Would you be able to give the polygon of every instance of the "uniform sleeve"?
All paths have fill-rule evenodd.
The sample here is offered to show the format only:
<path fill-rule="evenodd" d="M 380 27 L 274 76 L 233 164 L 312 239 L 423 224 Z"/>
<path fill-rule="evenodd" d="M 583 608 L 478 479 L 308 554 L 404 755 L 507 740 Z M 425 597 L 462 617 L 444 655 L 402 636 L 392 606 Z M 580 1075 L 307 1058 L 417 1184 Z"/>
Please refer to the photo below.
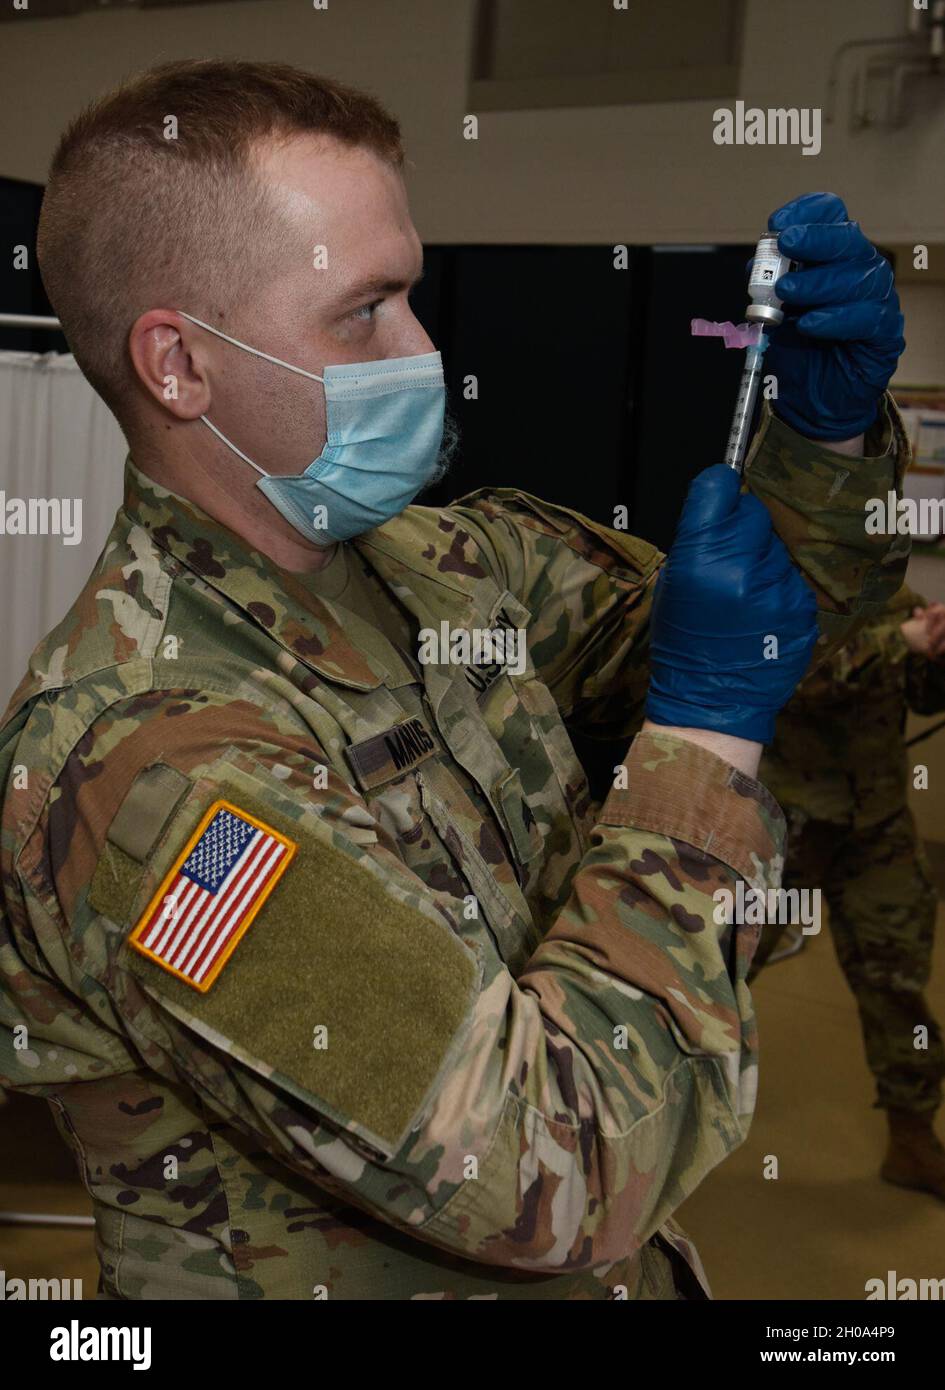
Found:
<path fill-rule="evenodd" d="M 611 792 L 575 877 L 569 900 L 516 982 L 496 957 L 482 958 L 464 930 L 463 900 L 429 888 L 407 869 L 363 798 L 323 764 L 317 744 L 255 705 L 184 692 L 147 711 L 117 704 L 76 750 L 21 863 L 22 939 L 58 924 L 61 943 L 47 964 L 77 1000 L 105 997 L 100 1026 L 117 1028 L 116 1065 L 131 1058 L 195 1092 L 207 1109 L 245 1131 L 292 1169 L 410 1234 L 480 1262 L 556 1272 L 623 1258 L 654 1231 L 745 1134 L 753 1106 L 757 1040 L 745 976 L 759 928 L 724 926 L 724 905 L 712 895 L 732 892 L 738 875 L 759 889 L 777 883 L 783 845 L 783 818 L 764 788 L 706 750 L 662 734 L 640 735 L 627 753 L 625 788 Z M 131 943 L 208 815 L 220 801 L 294 846 L 291 860 L 209 989 L 201 990 Z"/>
<path fill-rule="evenodd" d="M 645 653 L 653 591 L 663 557 L 653 546 L 571 511 L 510 490 L 488 490 L 465 498 L 454 507 L 495 579 L 530 610 L 529 645 L 537 669 L 570 726 L 601 740 L 628 736 L 640 726 L 648 681 Z M 909 454 L 905 432 L 889 396 L 882 416 L 866 437 L 867 458 L 845 457 L 795 433 L 765 406 L 746 469 L 747 486 L 768 506 L 775 528 L 817 595 L 821 636 L 813 664 L 824 661 L 886 603 L 902 582 L 909 551 L 908 537 L 866 534 L 866 502 L 899 488 Z"/>

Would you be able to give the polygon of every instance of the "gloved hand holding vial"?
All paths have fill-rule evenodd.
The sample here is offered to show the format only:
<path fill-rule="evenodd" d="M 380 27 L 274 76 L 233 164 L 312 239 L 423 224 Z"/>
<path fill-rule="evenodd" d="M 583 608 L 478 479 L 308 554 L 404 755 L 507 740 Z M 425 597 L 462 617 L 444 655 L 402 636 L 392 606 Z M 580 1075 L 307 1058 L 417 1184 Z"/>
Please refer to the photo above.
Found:
<path fill-rule="evenodd" d="M 770 215 L 768 234 L 759 241 L 749 280 L 750 305 L 745 318 L 766 325 L 759 347 L 749 349 L 724 462 L 741 471 L 764 356 L 765 369 L 777 382 L 773 411 L 798 433 L 859 454 L 858 440 L 876 419 L 880 403 L 905 346 L 902 317 L 891 265 L 849 217 L 843 201 L 832 193 L 809 193 L 787 203 Z"/>

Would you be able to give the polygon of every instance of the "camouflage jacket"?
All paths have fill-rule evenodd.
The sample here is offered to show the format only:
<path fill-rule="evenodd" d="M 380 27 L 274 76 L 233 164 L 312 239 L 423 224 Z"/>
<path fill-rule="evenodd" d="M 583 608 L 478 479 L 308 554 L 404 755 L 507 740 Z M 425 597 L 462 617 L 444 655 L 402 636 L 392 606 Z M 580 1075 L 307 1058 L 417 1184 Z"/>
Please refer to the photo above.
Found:
<path fill-rule="evenodd" d="M 910 764 L 903 740 L 907 710 L 930 715 L 945 708 L 945 663 L 935 662 L 910 651 L 899 629 L 916 605 L 925 606 L 924 599 L 904 585 L 885 608 L 871 618 L 854 636 L 802 682 L 792 700 L 778 718 L 775 738 L 762 760 L 760 776 L 780 803 L 794 815 L 867 829 L 900 812 L 907 803 Z"/>
<path fill-rule="evenodd" d="M 755 1091 L 756 1033 L 745 977 L 758 929 L 716 926 L 712 893 L 741 877 L 759 888 L 779 882 L 784 822 L 767 790 L 706 750 L 664 734 L 638 734 L 595 822 L 564 721 L 602 736 L 634 735 L 643 714 L 649 605 L 662 556 L 647 544 L 512 490 L 476 494 L 442 511 L 416 506 L 352 546 L 415 626 L 527 628 L 525 670 L 420 663 L 350 611 L 319 598 L 186 501 L 148 480 L 128 461 L 125 503 L 87 587 L 63 622 L 37 649 L 0 732 L 3 897 L 0 936 L 0 1083 L 47 1098 L 94 1200 L 104 1296 L 124 1298 L 653 1297 L 652 1250 L 699 1261 L 669 1215 L 746 1133 Z M 900 586 L 908 541 L 864 534 L 863 502 L 896 486 L 906 457 L 900 427 L 891 411 L 859 462 L 831 454 L 766 418 L 749 477 L 819 595 L 826 650 Z M 209 988 L 201 989 L 144 947 L 183 911 L 174 874 L 208 849 L 222 800 L 232 827 L 254 826 L 285 854 L 282 871 Z"/>

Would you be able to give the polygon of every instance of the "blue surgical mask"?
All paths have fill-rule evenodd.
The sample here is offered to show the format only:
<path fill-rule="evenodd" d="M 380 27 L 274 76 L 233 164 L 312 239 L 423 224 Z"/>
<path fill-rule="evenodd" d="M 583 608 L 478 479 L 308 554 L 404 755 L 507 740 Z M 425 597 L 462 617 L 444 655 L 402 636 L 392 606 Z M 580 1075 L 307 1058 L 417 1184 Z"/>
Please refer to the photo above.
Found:
<path fill-rule="evenodd" d="M 445 387 L 440 352 L 407 357 L 324 367 L 324 376 L 315 375 L 251 347 L 184 312 L 183 317 L 248 352 L 322 384 L 325 392 L 327 437 L 322 453 L 300 475 L 284 476 L 267 474 L 203 415 L 201 420 L 237 455 L 262 475 L 256 485 L 291 525 L 308 540 L 323 546 L 350 539 L 384 523 L 407 507 L 434 475 L 444 429 Z"/>

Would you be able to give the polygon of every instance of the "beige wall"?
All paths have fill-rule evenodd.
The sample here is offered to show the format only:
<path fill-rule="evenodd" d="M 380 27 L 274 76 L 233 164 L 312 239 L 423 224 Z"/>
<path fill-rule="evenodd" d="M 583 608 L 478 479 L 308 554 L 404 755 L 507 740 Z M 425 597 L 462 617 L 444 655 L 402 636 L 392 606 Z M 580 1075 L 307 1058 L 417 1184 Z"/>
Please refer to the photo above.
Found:
<path fill-rule="evenodd" d="M 394 109 L 402 121 L 413 166 L 409 175 L 415 217 L 423 239 L 435 242 L 684 242 L 753 240 L 773 207 L 807 189 L 836 189 L 872 237 L 907 249 L 917 242 L 935 244 L 929 285 L 918 280 L 903 287 L 909 345 L 898 379 L 933 382 L 945 380 L 943 259 L 945 236 L 945 77 L 934 91 L 913 83 L 918 115 L 902 130 L 848 131 L 845 119 L 823 127 L 823 151 L 814 158 L 793 147 L 717 147 L 712 140 L 714 101 L 481 114 L 477 142 L 463 139 L 473 0 L 328 0 L 328 10 L 314 10 L 309 0 L 246 0 L 237 4 L 91 14 L 72 19 L 4 23 L 0 29 L 7 69 L 0 106 L 0 174 L 42 182 L 57 133 L 79 106 L 127 72 L 174 57 L 226 55 L 290 61 L 366 86 Z M 831 55 L 846 40 L 904 32 L 907 0 L 747 0 L 741 96 L 749 105 L 824 106 Z M 581 4 L 575 3 L 575 33 L 579 42 Z"/>
<path fill-rule="evenodd" d="M 945 285 L 933 283 L 924 286 L 914 283 L 906 283 L 899 286 L 900 298 L 905 319 L 907 348 L 900 360 L 895 382 L 913 385 L 945 385 Z M 945 256 L 945 248 L 937 248 L 940 256 Z"/>
<path fill-rule="evenodd" d="M 912 84 L 922 115 L 902 130 L 849 133 L 844 122 L 824 128 L 822 153 L 810 158 L 795 147 L 717 147 L 712 140 L 713 101 L 482 114 L 478 143 L 462 139 L 472 0 L 328 0 L 328 9 L 315 11 L 308 0 L 247 0 L 243 3 L 142 11 L 95 13 L 72 19 L 3 23 L 0 35 L 6 58 L 0 138 L 0 173 L 41 182 L 57 132 L 81 104 L 121 75 L 163 58 L 223 55 L 288 60 L 365 85 L 401 116 L 415 166 L 411 180 L 418 225 L 425 240 L 468 242 L 751 240 L 763 228 L 768 210 L 805 189 L 836 188 L 875 238 L 896 242 L 945 241 L 942 152 L 945 147 L 945 103 Z M 842 41 L 904 31 L 907 0 L 747 0 L 741 96 L 747 103 L 765 106 L 823 106 L 830 56 Z M 578 40 L 581 3 L 574 3 Z"/>

